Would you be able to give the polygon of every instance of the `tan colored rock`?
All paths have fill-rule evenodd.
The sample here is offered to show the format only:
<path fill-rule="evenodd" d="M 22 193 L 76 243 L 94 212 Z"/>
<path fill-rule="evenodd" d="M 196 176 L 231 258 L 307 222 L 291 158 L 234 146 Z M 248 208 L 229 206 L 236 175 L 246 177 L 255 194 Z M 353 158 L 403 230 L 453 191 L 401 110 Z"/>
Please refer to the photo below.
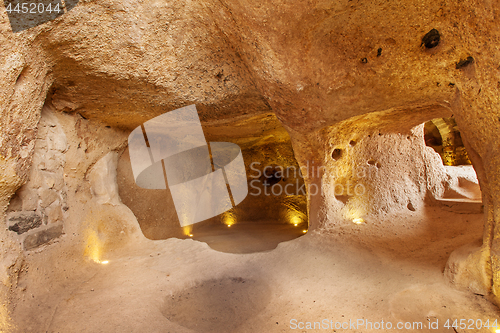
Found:
<path fill-rule="evenodd" d="M 36 210 L 38 203 L 38 194 L 36 190 L 32 189 L 28 186 L 25 185 L 19 189 L 17 193 L 20 197 L 22 201 L 22 210 L 27 211 L 32 211 Z"/>
<path fill-rule="evenodd" d="M 459 288 L 470 291 L 476 294 L 487 295 L 491 290 L 491 279 L 487 278 L 491 275 L 491 270 L 489 254 L 487 249 L 481 246 L 481 242 L 477 242 L 473 244 L 468 244 L 454 251 L 450 256 L 446 265 L 444 273 L 447 278 L 455 285 Z"/>
<path fill-rule="evenodd" d="M 118 154 L 115 152 L 110 152 L 94 164 L 88 176 L 88 180 L 90 183 L 92 199 L 88 205 L 87 213 L 83 220 L 81 220 L 80 231 L 85 238 L 84 247 L 84 254 L 90 259 L 99 262 L 104 259 L 107 252 L 111 250 L 125 246 L 131 242 L 138 242 L 144 239 L 136 218 L 130 209 L 122 203 L 119 197 L 116 179 L 116 171 L 118 160 Z"/>
<path fill-rule="evenodd" d="M 23 180 L 16 174 L 15 168 L 15 164 L 10 160 L 3 159 L 0 155 L 0 168 L 1 172 L 0 185 L 0 208 L 3 213 L 6 209 L 11 196 L 22 184 Z"/>
<path fill-rule="evenodd" d="M 22 210 L 22 201 L 20 197 L 16 193 L 11 199 L 8 206 L 7 211 L 7 212 L 18 211 Z"/>
<path fill-rule="evenodd" d="M 47 188 L 40 188 L 38 192 L 41 200 L 40 205 L 42 208 L 46 208 L 59 198 L 59 194 L 55 191 Z"/>
<path fill-rule="evenodd" d="M 430 199 L 440 197 L 444 192 L 447 175 L 438 154 L 425 145 L 423 138 L 423 127 L 421 123 L 425 116 L 418 118 L 404 112 L 389 111 L 352 118 L 308 136 L 314 148 L 309 145 L 294 144 L 295 154 L 302 165 L 315 165 L 315 169 L 309 166 L 308 187 L 314 190 L 309 192 L 310 200 L 310 228 L 331 228 L 333 225 L 346 222 L 351 223 L 356 219 L 376 221 L 383 219 L 388 214 L 414 212 L 421 215 L 424 203 Z M 394 125 L 393 120 L 395 116 L 406 120 L 405 125 Z M 310 153 L 320 151 L 319 156 Z"/>
<path fill-rule="evenodd" d="M 433 118 L 454 115 L 479 179 L 485 206 L 484 255 L 491 258 L 492 275 L 484 269 L 480 281 L 491 280 L 497 302 L 500 298 L 500 246 L 499 237 L 500 148 L 498 79 L 500 52 L 495 41 L 500 37 L 495 9 L 500 6 L 499 1 L 442 3 L 429 0 L 416 2 L 282 1 L 258 3 L 242 0 L 149 3 L 111 0 L 104 5 L 100 2 L 82 2 L 62 17 L 19 34 L 11 33 L 5 14 L 0 21 L 0 103 L 3 111 L 0 115 L 0 206 L 4 212 L 10 198 L 27 179 L 31 167 L 57 172 L 63 164 L 67 182 L 75 189 L 93 163 L 125 142 L 118 128 L 130 130 L 147 120 L 166 111 L 196 102 L 200 107 L 200 116 L 205 125 L 218 125 L 220 120 L 233 120 L 273 111 L 290 134 L 298 162 L 303 168 L 309 162 L 326 167 L 327 175 L 306 178 L 307 185 L 326 186 L 327 197 L 311 197 L 308 203 L 312 227 L 323 226 L 344 210 L 361 209 L 366 213 L 414 208 L 417 213 L 426 194 L 442 193 L 440 168 L 411 129 Z M 68 149 L 57 131 L 55 139 L 42 145 L 43 153 L 33 155 L 38 130 L 49 136 L 50 130 L 37 127 L 44 104 L 59 111 L 80 113 L 87 119 L 63 118 Z M 357 176 L 346 171 L 334 178 L 331 173 L 336 164 L 349 167 L 343 160 L 357 162 L 365 160 L 372 173 L 364 183 L 374 201 L 353 197 L 346 187 L 335 200 L 334 180 L 346 184 Z M 441 42 L 434 49 L 422 46 L 422 37 L 434 27 L 441 33 Z M 94 185 L 95 195 L 106 202 L 116 202 L 108 189 Z M 92 123 L 94 120 L 115 127 L 109 131 Z M 469 57 L 475 58 L 466 67 L 456 65 Z M 349 147 L 350 137 L 357 135 L 358 146 Z M 332 161 L 337 146 L 345 153 Z M 367 135 L 377 135 L 382 130 L 382 138 L 372 138 Z M 401 167 L 395 176 L 388 170 Z M 396 177 L 393 183 L 384 177 Z M 49 156 L 49 149 L 58 152 Z"/>
<path fill-rule="evenodd" d="M 52 203 L 52 204 L 45 208 L 45 214 L 47 217 L 47 223 L 50 224 L 62 221 L 63 217 L 61 205 L 59 201 L 56 201 Z"/>
<path fill-rule="evenodd" d="M 25 238 L 23 243 L 25 250 L 33 250 L 36 248 L 48 243 L 53 240 L 63 235 L 63 227 L 62 223 L 57 225 L 53 225 L 49 227 L 29 233 Z"/>
<path fill-rule="evenodd" d="M 48 149 L 56 151 L 63 152 L 67 150 L 67 144 L 66 137 L 64 133 L 60 127 L 53 127 L 49 132 L 50 134 L 48 138 Z"/>
<path fill-rule="evenodd" d="M 46 173 L 45 177 L 45 185 L 50 189 L 54 188 L 55 183 L 55 179 L 54 175 L 50 173 Z"/>
<path fill-rule="evenodd" d="M 92 168 L 89 173 L 88 178 L 91 184 L 91 189 L 93 197 L 99 204 L 103 204 L 120 205 L 121 203 L 118 193 L 118 188 L 116 178 L 116 171 L 118 160 L 118 154 L 115 152 L 110 152 L 98 161 Z"/>
<path fill-rule="evenodd" d="M 63 154 L 58 152 L 54 152 L 54 153 L 48 155 L 49 158 L 45 160 L 44 165 L 45 166 L 44 170 L 46 170 L 50 172 L 60 172 L 65 163 L 65 158 Z"/>
<path fill-rule="evenodd" d="M 10 184 L 5 184 L 4 189 L 13 188 L 1 196 L 7 200 L 13 193 L 27 178 L 34 147 L 32 143 L 36 138 L 37 126 L 42 108 L 51 80 L 48 74 L 48 69 L 43 52 L 29 47 L 30 37 L 18 35 L 13 37 L 7 22 L 2 22 L 0 34 L 2 40 L 0 68 L 2 68 L 2 77 L 0 85 L 0 104 L 4 110 L 0 116 L 0 127 L 1 131 L 0 144 L 0 154 L 7 165 L 15 165 L 13 170 L 20 182 L 9 180 L 7 170 L 2 172 L 3 179 Z"/>

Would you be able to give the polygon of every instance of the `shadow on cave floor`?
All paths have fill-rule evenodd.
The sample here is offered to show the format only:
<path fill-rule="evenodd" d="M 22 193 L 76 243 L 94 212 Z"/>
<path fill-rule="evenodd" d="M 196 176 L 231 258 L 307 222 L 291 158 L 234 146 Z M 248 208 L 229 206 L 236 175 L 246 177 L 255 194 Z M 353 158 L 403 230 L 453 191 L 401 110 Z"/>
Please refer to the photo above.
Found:
<path fill-rule="evenodd" d="M 265 221 L 257 222 L 240 222 L 229 227 L 223 224 L 217 225 L 207 225 L 200 227 L 195 227 L 192 232 L 194 240 L 204 242 L 208 244 L 210 248 L 220 252 L 240 254 L 269 251 L 275 249 L 279 243 L 289 241 L 304 235 L 307 230 L 307 223 L 303 223 L 296 226 L 289 224 L 265 223 Z"/>

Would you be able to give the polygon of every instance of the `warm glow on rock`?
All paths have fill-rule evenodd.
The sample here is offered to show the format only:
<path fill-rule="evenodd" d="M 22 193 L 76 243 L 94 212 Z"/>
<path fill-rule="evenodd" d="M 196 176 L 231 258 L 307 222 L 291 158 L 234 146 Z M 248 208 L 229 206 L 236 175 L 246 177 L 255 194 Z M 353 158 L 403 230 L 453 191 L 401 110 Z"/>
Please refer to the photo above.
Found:
<path fill-rule="evenodd" d="M 86 245 L 84 253 L 84 255 L 92 260 L 97 263 L 101 262 L 102 249 L 103 243 L 100 239 L 96 231 L 88 229 L 86 233 Z"/>
<path fill-rule="evenodd" d="M 295 227 L 296 226 L 301 223 L 302 223 L 302 219 L 297 215 L 293 215 L 291 218 L 291 223 L 293 223 Z"/>
<path fill-rule="evenodd" d="M 12 321 L 10 317 L 9 312 L 7 308 L 4 304 L 0 304 L 0 331 L 3 332 L 11 332 L 14 328 L 12 324 Z"/>
<path fill-rule="evenodd" d="M 183 227 L 183 231 L 184 235 L 191 237 L 193 236 L 192 233 L 192 225 L 188 225 Z"/>
<path fill-rule="evenodd" d="M 355 218 L 354 220 L 353 218 L 353 223 L 357 224 L 360 225 L 358 224 L 363 224 L 365 223 L 364 219 L 360 218 Z"/>
<path fill-rule="evenodd" d="M 307 221 L 307 217 L 303 212 L 298 209 L 299 206 L 293 202 L 285 202 L 286 209 L 283 210 L 281 216 L 282 214 L 283 219 L 287 220 L 291 225 L 298 226 L 306 222 Z"/>
<path fill-rule="evenodd" d="M 227 225 L 227 227 L 230 227 L 236 223 L 236 218 L 233 212 L 231 210 L 222 214 L 222 220 L 225 225 Z"/>

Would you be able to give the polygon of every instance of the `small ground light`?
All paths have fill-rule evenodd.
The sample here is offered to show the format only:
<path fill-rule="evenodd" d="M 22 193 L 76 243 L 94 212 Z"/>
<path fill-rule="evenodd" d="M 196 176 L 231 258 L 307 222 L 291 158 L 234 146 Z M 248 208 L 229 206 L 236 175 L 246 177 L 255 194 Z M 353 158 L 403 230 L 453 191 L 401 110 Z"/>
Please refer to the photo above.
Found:
<path fill-rule="evenodd" d="M 231 227 L 231 224 L 228 224 L 227 227 Z"/>
<path fill-rule="evenodd" d="M 304 233 L 305 233 L 308 231 L 306 230 L 301 231 Z"/>
<path fill-rule="evenodd" d="M 298 226 L 297 222 L 296 224 L 295 222 L 294 226 Z"/>
<path fill-rule="evenodd" d="M 189 234 L 189 237 L 193 237 L 193 234 Z"/>
<path fill-rule="evenodd" d="M 353 223 L 358 224 L 358 225 L 361 224 L 365 223 L 364 219 L 360 218 L 355 218 L 354 220 L 353 218 Z"/>
<path fill-rule="evenodd" d="M 105 261 L 101 261 L 101 264 L 107 264 L 110 262 L 106 260 Z"/>

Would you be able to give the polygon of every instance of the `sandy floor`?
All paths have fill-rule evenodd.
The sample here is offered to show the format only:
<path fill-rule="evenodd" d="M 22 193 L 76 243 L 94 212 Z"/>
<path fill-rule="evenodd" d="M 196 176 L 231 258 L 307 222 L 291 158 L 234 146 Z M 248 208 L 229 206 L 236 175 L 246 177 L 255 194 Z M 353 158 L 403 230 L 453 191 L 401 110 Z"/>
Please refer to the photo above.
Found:
<path fill-rule="evenodd" d="M 25 274 L 20 274 L 12 318 L 19 332 L 330 332 L 383 332 L 392 330 L 374 328 L 383 321 L 386 326 L 388 321 L 395 327 L 398 322 L 422 322 L 425 329 L 391 331 L 426 332 L 474 332 L 479 330 L 442 328 L 447 319 L 491 319 L 500 318 L 498 309 L 489 303 L 485 297 L 458 291 L 443 278 L 442 272 L 449 254 L 456 248 L 482 237 L 482 214 L 451 213 L 441 207 L 427 207 L 423 218 L 415 213 L 402 216 L 389 217 L 383 221 L 369 221 L 364 225 L 354 225 L 327 231 L 311 232 L 304 236 L 278 245 L 276 249 L 263 252 L 240 254 L 219 252 L 196 240 L 182 240 L 146 241 L 131 245 L 122 251 L 108 254 L 106 266 L 86 261 L 79 251 L 60 251 L 69 240 L 26 257 Z M 247 227 L 246 235 L 211 236 L 209 231 L 199 237 L 228 252 L 239 252 L 238 244 L 242 244 L 246 251 L 257 233 Z M 363 325 L 335 329 L 335 324 L 359 320 L 372 322 L 372 329 Z M 306 329 L 307 322 L 320 322 L 332 329 Z M 437 322 L 440 328 L 429 330 L 427 324 Z"/>

